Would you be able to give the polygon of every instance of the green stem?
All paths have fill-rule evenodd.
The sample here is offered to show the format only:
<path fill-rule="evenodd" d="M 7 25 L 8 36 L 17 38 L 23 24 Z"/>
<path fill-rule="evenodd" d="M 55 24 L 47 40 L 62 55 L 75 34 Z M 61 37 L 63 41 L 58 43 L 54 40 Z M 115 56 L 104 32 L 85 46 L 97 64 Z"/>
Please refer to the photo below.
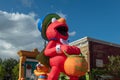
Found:
<path fill-rule="evenodd" d="M 82 52 L 80 55 L 81 56 L 83 56 Z"/>
<path fill-rule="evenodd" d="M 69 53 L 68 55 L 65 50 L 63 51 L 66 56 L 69 57 Z"/>

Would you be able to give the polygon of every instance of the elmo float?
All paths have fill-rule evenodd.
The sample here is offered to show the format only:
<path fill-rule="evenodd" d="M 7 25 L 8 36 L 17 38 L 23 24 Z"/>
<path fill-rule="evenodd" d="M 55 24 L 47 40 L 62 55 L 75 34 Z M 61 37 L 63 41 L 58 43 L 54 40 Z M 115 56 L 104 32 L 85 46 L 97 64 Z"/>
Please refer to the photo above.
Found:
<path fill-rule="evenodd" d="M 46 40 L 48 41 L 48 42 L 43 52 L 45 56 L 47 56 L 49 58 L 49 62 L 51 69 L 49 74 L 47 80 L 58 80 L 58 79 L 60 72 L 64 72 L 65 74 L 64 65 L 65 60 L 66 62 L 67 57 L 64 53 L 64 51 L 70 55 L 74 55 L 72 54 L 79 55 L 81 53 L 79 48 L 76 48 L 78 47 L 68 45 L 68 44 L 67 40 L 69 36 L 68 33 L 68 26 L 67 26 L 65 18 L 60 17 L 58 14 L 52 13 L 54 14 L 49 14 L 42 19 L 41 18 L 38 22 L 38 28 L 41 32 L 42 37 Z M 70 80 L 78 80 L 78 77 L 70 75 L 68 75 L 70 78 Z"/>

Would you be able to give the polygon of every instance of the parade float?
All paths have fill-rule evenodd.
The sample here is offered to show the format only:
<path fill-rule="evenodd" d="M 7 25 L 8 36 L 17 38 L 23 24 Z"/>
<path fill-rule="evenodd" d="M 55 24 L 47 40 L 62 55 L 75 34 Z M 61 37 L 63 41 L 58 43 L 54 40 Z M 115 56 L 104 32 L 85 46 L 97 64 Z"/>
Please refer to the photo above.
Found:
<path fill-rule="evenodd" d="M 44 40 L 46 40 L 48 42 L 43 50 L 37 57 L 38 61 L 42 62 L 41 63 L 49 68 L 50 68 L 50 70 L 49 74 L 47 78 L 47 80 L 58 80 L 60 73 L 61 72 L 62 72 L 69 76 L 70 80 L 78 80 L 79 77 L 85 75 L 86 71 L 87 73 L 88 65 L 86 61 L 83 56 L 81 56 L 79 55 L 83 53 L 81 53 L 80 48 L 79 48 L 75 46 L 70 46 L 67 41 L 68 37 L 69 37 L 68 32 L 68 26 L 66 22 L 65 18 L 60 17 L 58 14 L 52 13 L 53 14 L 49 14 L 43 18 L 39 19 L 38 24 L 38 29 L 39 29 Z M 68 55 L 70 56 L 67 56 Z"/>

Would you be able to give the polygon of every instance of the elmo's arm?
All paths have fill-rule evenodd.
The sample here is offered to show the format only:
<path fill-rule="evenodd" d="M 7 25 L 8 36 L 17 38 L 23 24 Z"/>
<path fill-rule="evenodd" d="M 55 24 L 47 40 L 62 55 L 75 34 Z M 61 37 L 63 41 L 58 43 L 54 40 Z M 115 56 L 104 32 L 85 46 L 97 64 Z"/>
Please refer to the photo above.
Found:
<path fill-rule="evenodd" d="M 50 57 L 54 56 L 58 54 L 64 53 L 65 50 L 67 52 L 65 53 L 72 54 L 77 54 L 77 55 L 81 53 L 80 49 L 78 47 L 74 46 L 72 46 L 64 44 L 63 45 L 59 44 L 58 44 L 54 41 L 50 41 L 47 45 L 45 49 L 45 52 L 44 52 L 46 56 L 50 56 Z"/>
<path fill-rule="evenodd" d="M 67 54 L 75 54 L 79 55 L 81 53 L 80 48 L 79 48 L 75 46 L 65 45 L 61 45 L 61 49 L 62 51 L 66 51 Z"/>

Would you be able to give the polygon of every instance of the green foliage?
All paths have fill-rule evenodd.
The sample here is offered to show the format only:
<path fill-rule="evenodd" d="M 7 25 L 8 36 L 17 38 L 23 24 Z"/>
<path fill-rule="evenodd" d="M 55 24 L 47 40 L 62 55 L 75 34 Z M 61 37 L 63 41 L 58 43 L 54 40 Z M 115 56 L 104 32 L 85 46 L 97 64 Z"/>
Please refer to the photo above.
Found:
<path fill-rule="evenodd" d="M 65 74 L 61 72 L 59 76 L 59 79 L 57 80 L 69 80 L 69 76 L 68 76 Z M 79 80 L 86 80 L 85 76 L 81 76 L 80 78 L 79 76 Z"/>
<path fill-rule="evenodd" d="M 79 76 L 79 80 L 86 80 L 86 77 L 85 76 L 81 76 L 80 78 Z"/>
<path fill-rule="evenodd" d="M 2 64 L 3 62 L 1 58 L 0 59 L 0 80 L 4 78 L 5 73 L 5 69 Z"/>
<path fill-rule="evenodd" d="M 11 74 L 11 71 L 18 62 L 16 59 L 10 58 L 9 59 L 5 59 L 3 62 L 3 66 L 8 73 Z"/>
<path fill-rule="evenodd" d="M 41 63 L 47 67 L 50 67 L 49 61 L 49 57 L 44 55 L 44 49 L 37 55 L 36 59 Z"/>
<path fill-rule="evenodd" d="M 109 61 L 109 62 L 106 67 L 107 67 L 108 72 L 112 75 L 115 76 L 119 77 L 120 73 L 120 56 L 110 56 L 108 57 Z"/>
<path fill-rule="evenodd" d="M 107 74 L 107 70 L 102 68 L 95 68 L 97 69 L 92 69 L 92 74 L 95 75 L 103 75 Z"/>
<path fill-rule="evenodd" d="M 69 77 L 63 73 L 61 72 L 58 80 L 69 80 Z"/>
<path fill-rule="evenodd" d="M 0 80 L 2 79 L 3 80 L 4 77 L 6 72 L 2 64 L 0 64 Z"/>
<path fill-rule="evenodd" d="M 18 80 L 19 74 L 19 64 L 17 64 L 17 66 L 16 64 L 12 70 L 12 72 L 13 80 Z"/>
<path fill-rule="evenodd" d="M 15 77 L 12 75 L 13 74 L 12 69 L 15 67 L 13 66 L 17 66 L 15 65 L 19 63 L 18 62 L 16 59 L 11 58 L 2 60 L 0 57 L 0 80 L 3 80 L 5 76 L 6 78 L 8 74 L 12 80 L 15 80 L 11 78 Z M 17 79 L 16 78 L 16 80 L 17 80 Z"/>
<path fill-rule="evenodd" d="M 0 64 L 2 64 L 2 59 L 0 57 Z"/>
<path fill-rule="evenodd" d="M 91 80 L 97 79 L 97 76 L 103 76 L 108 75 L 108 72 L 106 68 L 93 68 L 90 73 L 90 80 Z"/>

